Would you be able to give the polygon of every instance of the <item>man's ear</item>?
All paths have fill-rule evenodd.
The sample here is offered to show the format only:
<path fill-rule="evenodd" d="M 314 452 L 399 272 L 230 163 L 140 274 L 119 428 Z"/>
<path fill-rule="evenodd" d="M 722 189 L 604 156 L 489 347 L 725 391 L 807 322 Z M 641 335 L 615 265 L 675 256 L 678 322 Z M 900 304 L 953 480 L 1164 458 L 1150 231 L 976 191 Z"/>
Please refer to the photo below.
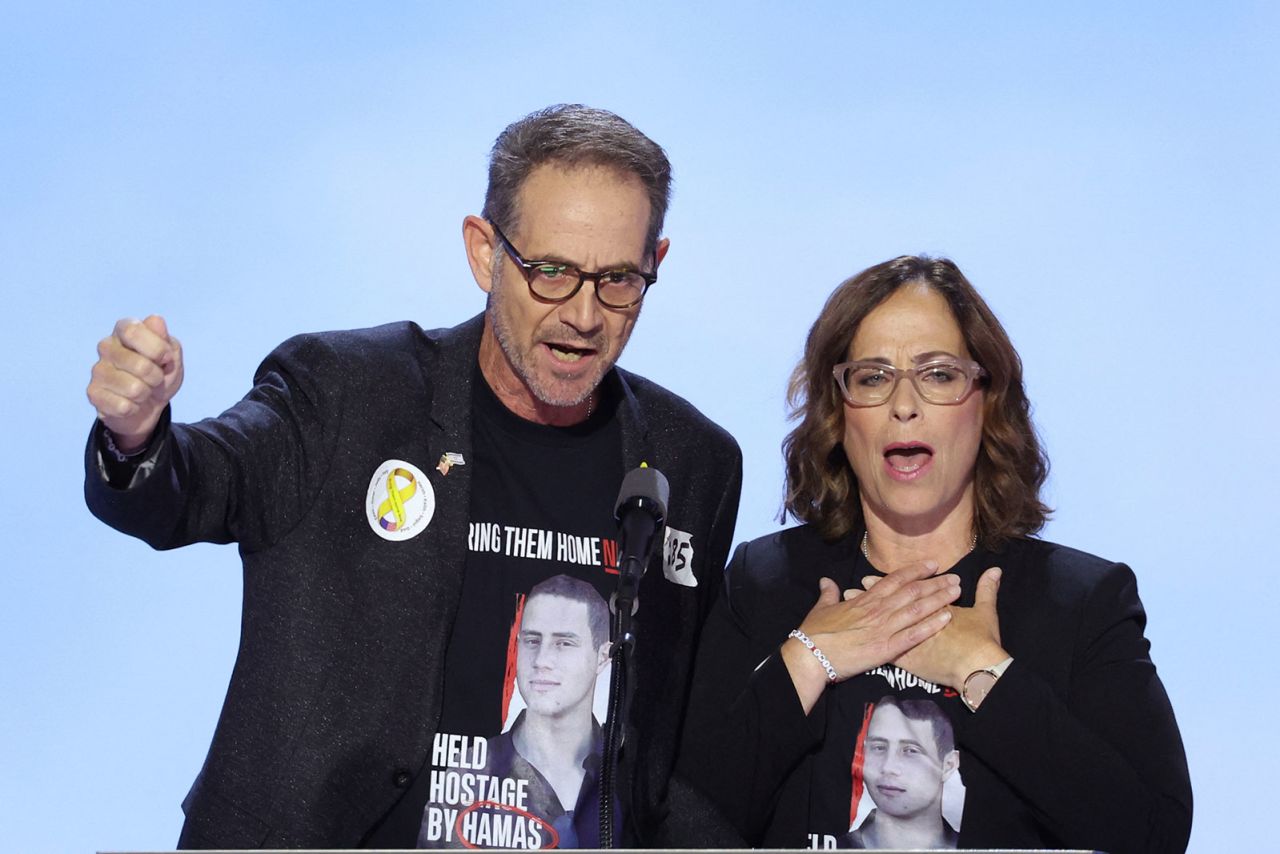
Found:
<path fill-rule="evenodd" d="M 482 218 L 474 215 L 467 215 L 463 222 L 463 232 L 464 246 L 468 262 L 474 278 L 478 286 L 487 293 L 491 290 L 493 279 L 493 265 L 495 261 L 495 238 L 491 224 Z"/>
<path fill-rule="evenodd" d="M 669 239 L 664 237 L 657 244 L 654 255 L 655 259 L 654 268 L 655 273 L 668 252 L 670 245 Z"/>
<path fill-rule="evenodd" d="M 953 750 L 943 757 L 942 765 L 943 769 L 942 778 L 945 781 L 955 772 L 959 765 L 960 757 L 958 750 Z"/>
<path fill-rule="evenodd" d="M 598 651 L 597 675 L 601 673 L 606 665 L 609 663 L 612 644 L 606 641 L 599 646 Z"/>

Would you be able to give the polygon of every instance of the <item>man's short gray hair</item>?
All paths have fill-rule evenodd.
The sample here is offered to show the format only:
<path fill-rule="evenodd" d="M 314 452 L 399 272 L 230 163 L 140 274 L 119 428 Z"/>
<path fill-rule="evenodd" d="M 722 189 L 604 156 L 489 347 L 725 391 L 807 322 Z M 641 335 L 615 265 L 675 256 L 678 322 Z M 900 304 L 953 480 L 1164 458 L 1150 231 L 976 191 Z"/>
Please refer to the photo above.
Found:
<path fill-rule="evenodd" d="M 498 137 L 491 151 L 488 186 L 482 215 L 510 234 L 518 228 L 517 195 L 525 180 L 536 167 L 549 163 L 564 167 L 606 167 L 637 178 L 645 189 L 650 202 L 649 226 L 645 246 L 645 255 L 652 255 L 656 249 L 669 202 L 671 189 L 671 167 L 663 149 L 625 120 L 611 112 L 579 105 L 558 104 L 534 112 L 509 125 Z"/>

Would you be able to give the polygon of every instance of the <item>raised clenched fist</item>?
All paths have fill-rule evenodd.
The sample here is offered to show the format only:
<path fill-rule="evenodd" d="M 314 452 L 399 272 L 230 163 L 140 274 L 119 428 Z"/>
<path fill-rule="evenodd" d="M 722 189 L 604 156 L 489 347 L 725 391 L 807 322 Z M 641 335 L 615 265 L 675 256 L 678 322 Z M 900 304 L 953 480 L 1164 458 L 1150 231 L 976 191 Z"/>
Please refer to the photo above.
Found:
<path fill-rule="evenodd" d="M 87 394 L 99 417 L 115 438 L 116 445 L 123 453 L 139 449 L 147 443 L 166 406 L 181 386 L 183 378 L 182 344 L 169 334 L 164 318 L 152 314 L 144 320 L 129 318 L 118 320 L 111 335 L 98 342 L 99 359 L 93 366 Z"/>

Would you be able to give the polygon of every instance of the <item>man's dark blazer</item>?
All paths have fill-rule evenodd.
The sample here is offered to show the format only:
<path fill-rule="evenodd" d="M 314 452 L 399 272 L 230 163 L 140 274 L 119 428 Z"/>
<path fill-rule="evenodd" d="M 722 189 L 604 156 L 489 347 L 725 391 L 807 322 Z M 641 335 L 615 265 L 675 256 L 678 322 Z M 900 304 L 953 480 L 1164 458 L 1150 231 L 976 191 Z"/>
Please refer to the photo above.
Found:
<path fill-rule="evenodd" d="M 426 760 L 440 714 L 445 651 L 459 603 L 466 553 L 472 459 L 471 408 L 482 317 L 452 329 L 425 332 L 413 323 L 295 337 L 274 351 L 259 367 L 251 393 L 221 416 L 189 425 L 161 424 L 155 470 L 130 489 L 113 489 L 100 473 L 100 424 L 86 451 L 88 506 L 101 520 L 162 550 L 200 541 L 238 543 L 243 562 L 243 609 L 240 647 L 224 706 L 205 763 L 186 800 L 181 847 L 355 847 L 406 790 Z M 734 528 L 741 483 L 741 456 L 735 441 L 686 402 L 644 379 L 615 368 L 606 378 L 621 427 L 624 472 L 646 461 L 666 474 L 671 486 L 667 526 L 690 534 L 696 588 L 667 581 L 658 553 L 641 583 L 633 711 L 620 776 L 622 807 L 629 820 L 627 845 L 695 844 L 700 819 L 670 815 L 668 789 L 702 620 L 716 597 Z M 425 532 L 396 543 L 373 534 L 365 510 L 370 479 L 389 458 L 411 462 L 427 474 L 436 498 L 435 514 Z M 465 460 L 442 474 L 435 465 L 447 451 Z"/>

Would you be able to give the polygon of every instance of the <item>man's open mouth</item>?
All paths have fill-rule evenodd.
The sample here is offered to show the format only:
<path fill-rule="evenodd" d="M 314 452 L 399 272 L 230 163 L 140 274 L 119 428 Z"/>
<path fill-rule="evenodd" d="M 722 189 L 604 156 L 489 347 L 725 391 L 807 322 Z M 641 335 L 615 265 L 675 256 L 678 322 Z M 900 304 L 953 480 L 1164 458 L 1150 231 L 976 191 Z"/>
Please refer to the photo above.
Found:
<path fill-rule="evenodd" d="M 593 354 L 595 350 L 584 347 L 575 347 L 565 344 L 548 342 L 546 345 L 553 357 L 559 361 L 571 363 L 576 362 L 585 356 Z"/>

